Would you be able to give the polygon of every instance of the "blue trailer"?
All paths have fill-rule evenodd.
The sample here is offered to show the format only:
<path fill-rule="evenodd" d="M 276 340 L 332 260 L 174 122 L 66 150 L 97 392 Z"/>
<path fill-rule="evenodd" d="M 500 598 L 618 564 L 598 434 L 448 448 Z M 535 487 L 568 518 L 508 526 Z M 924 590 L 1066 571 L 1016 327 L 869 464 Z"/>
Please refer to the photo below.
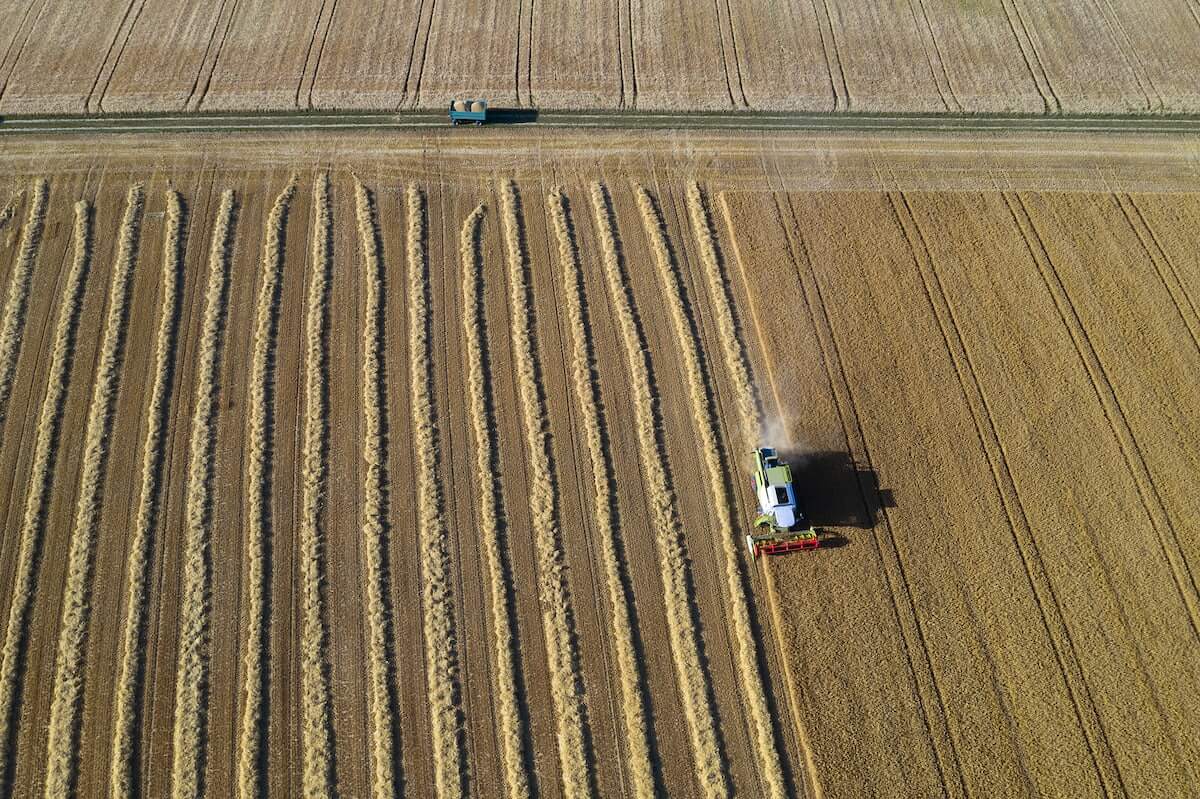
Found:
<path fill-rule="evenodd" d="M 451 102 L 449 106 L 449 117 L 452 125 L 456 126 L 460 124 L 472 122 L 476 125 L 482 125 L 486 121 L 487 109 L 487 102 L 482 99 L 459 99 Z"/>

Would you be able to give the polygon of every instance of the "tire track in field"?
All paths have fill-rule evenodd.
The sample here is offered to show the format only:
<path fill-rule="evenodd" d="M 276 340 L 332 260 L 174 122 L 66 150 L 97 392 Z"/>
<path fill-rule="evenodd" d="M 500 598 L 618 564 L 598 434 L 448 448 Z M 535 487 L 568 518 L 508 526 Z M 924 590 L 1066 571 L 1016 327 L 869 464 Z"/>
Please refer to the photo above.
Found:
<path fill-rule="evenodd" d="M 1044 630 L 1051 643 L 1080 727 L 1083 732 L 1098 778 L 1106 796 L 1121 796 L 1127 793 L 1109 740 L 1083 672 L 1078 654 L 1031 527 L 1010 469 L 1004 448 L 981 381 L 962 336 L 953 305 L 946 293 L 924 234 L 905 195 L 888 194 L 896 223 L 902 228 L 923 282 L 926 298 L 933 312 L 954 365 L 962 393 L 969 407 L 980 445 L 989 463 L 995 488 L 1002 505 L 1008 526 L 1039 610 Z"/>
<path fill-rule="evenodd" d="M 1063 325 L 1067 328 L 1077 353 L 1086 370 L 1125 459 L 1127 468 L 1136 485 L 1144 509 L 1158 539 L 1195 636 L 1200 639 L 1200 613 L 1195 576 L 1191 572 L 1176 531 L 1166 511 L 1120 402 L 1078 313 L 1059 276 L 1042 238 L 1020 194 L 1005 192 L 1003 197 L 1059 314 Z"/>
<path fill-rule="evenodd" d="M 71 532 L 51 698 L 44 793 L 47 798 L 73 796 L 79 763 L 79 718 L 86 667 L 86 654 L 95 538 L 101 512 L 107 464 L 108 442 L 120 380 L 128 318 L 127 312 L 133 271 L 137 262 L 144 195 L 142 186 L 134 185 L 127 193 L 125 210 L 119 233 L 119 246 L 111 280 L 103 337 L 95 372 L 92 397 L 87 416 L 84 449 L 73 528 Z"/>
<path fill-rule="evenodd" d="M 222 0 L 210 39 L 206 46 L 205 53 L 196 77 L 185 101 L 183 110 L 196 111 L 200 109 L 206 97 L 230 31 L 233 26 L 240 0 Z M 221 18 L 225 16 L 224 27 L 219 36 L 217 32 L 221 27 Z M 227 6 L 229 10 L 227 17 L 224 13 Z M 216 42 L 215 51 L 213 47 L 214 39 Z M 212 51 L 212 58 L 210 63 L 209 56 Z"/>
<path fill-rule="evenodd" d="M 481 203 L 464 221 L 460 234 L 459 250 L 462 283 L 463 331 L 466 347 L 469 404 L 476 456 L 476 475 L 479 493 L 479 526 L 489 569 L 492 624 L 495 647 L 494 695 L 499 707 L 499 729 L 508 799 L 520 799 L 531 795 L 527 754 L 524 746 L 525 720 L 519 695 L 521 674 L 517 659 L 519 645 L 516 637 L 509 558 L 502 536 L 504 508 L 500 482 L 490 370 L 487 358 L 487 325 L 483 302 L 484 271 L 480 249 L 480 234 L 485 208 Z"/>
<path fill-rule="evenodd" d="M 851 100 L 841 56 L 840 47 L 833 24 L 833 18 L 829 8 L 828 0 L 811 0 L 817 21 L 830 82 L 830 86 L 834 101 L 834 111 L 845 111 L 851 109 Z"/>
<path fill-rule="evenodd" d="M 1062 114 L 1061 102 L 1050 81 L 1039 53 L 1017 4 L 1019 0 L 999 0 L 1007 21 L 1008 25 L 1032 79 L 1043 100 L 1045 113 Z"/>
<path fill-rule="evenodd" d="M 264 659 L 269 656 L 269 634 L 272 624 L 270 592 L 273 533 L 271 502 L 273 491 L 274 369 L 285 240 L 289 206 L 297 186 L 294 177 L 277 198 L 269 214 L 264 239 L 259 290 L 255 307 L 253 343 L 250 368 L 248 417 L 246 430 L 247 466 L 245 489 L 247 499 L 246 520 L 246 607 L 247 627 L 242 658 L 244 697 L 238 746 L 237 791 L 240 799 L 247 799 L 265 793 L 265 775 L 261 769 L 265 757 L 261 751 L 267 730 L 263 716 L 264 696 L 269 695 L 270 665 L 264 666 Z"/>
<path fill-rule="evenodd" d="M 930 72 L 940 97 L 947 110 L 952 113 L 962 113 L 963 106 L 956 96 L 945 65 L 939 42 L 931 24 L 924 0 L 909 0 L 909 8 L 922 39 L 922 43 Z"/>
<path fill-rule="evenodd" d="M 85 201 L 78 201 L 74 208 L 75 219 L 73 232 L 74 250 L 72 265 L 61 294 L 46 387 L 36 428 L 36 440 L 20 531 L 20 543 L 11 591 L 12 596 L 0 664 L 0 789 L 10 787 L 19 722 L 29 609 L 35 594 L 46 512 L 50 501 L 57 458 L 62 412 L 68 388 L 84 287 L 91 265 L 93 224 L 93 208 Z"/>
<path fill-rule="evenodd" d="M 111 40 L 91 86 L 84 100 L 84 113 L 95 113 L 103 111 L 102 102 L 112 76 L 127 45 L 133 29 L 145 6 L 145 0 L 129 0 L 117 30 Z M 112 57 L 115 49 L 116 57 Z"/>
<path fill-rule="evenodd" d="M 511 332 L 530 476 L 530 510 L 537 561 L 538 586 L 557 727 L 557 738 L 564 793 L 569 797 L 593 796 L 595 789 L 589 745 L 586 700 L 580 667 L 573 608 L 560 527 L 558 481 L 551 447 L 536 343 L 537 329 L 533 309 L 521 201 L 514 182 L 506 179 L 500 187 L 501 207 L 508 268 Z"/>
<path fill-rule="evenodd" d="M 40 0 L 40 8 L 34 16 L 34 20 L 18 45 L 17 40 L 35 6 L 39 6 L 39 0 L 30 0 L 21 16 L 16 32 L 0 62 L 0 73 L 4 73 L 0 79 L 0 99 L 3 99 L 7 86 L 12 74 L 37 23 L 49 0 Z M 13 52 L 13 46 L 17 48 L 14 56 Z"/>
<path fill-rule="evenodd" d="M 116 687 L 113 733 L 109 774 L 109 795 L 113 797 L 135 796 L 136 792 L 133 780 L 135 739 L 138 733 L 141 711 L 139 694 L 145 668 L 144 627 L 147 610 L 147 590 L 149 559 L 155 535 L 158 530 L 163 485 L 161 479 L 165 455 L 164 450 L 180 319 L 180 287 L 183 277 L 186 220 L 183 202 L 178 192 L 173 190 L 166 195 L 166 220 L 164 232 L 159 323 L 157 328 L 151 390 L 144 412 L 148 430 L 143 448 L 137 511 L 126 565 L 125 614 L 122 624 L 121 658 Z"/>
<path fill-rule="evenodd" d="M 421 565 L 427 684 L 430 701 L 436 795 L 441 799 L 464 795 L 465 781 L 461 717 L 459 664 L 447 529 L 437 467 L 440 439 L 433 394 L 434 371 L 430 339 L 431 301 L 426 241 L 427 231 L 425 195 L 415 184 L 407 188 L 407 262 L 409 286 L 409 339 L 413 440 L 417 464 L 418 539 Z"/>
<path fill-rule="evenodd" d="M 646 688 L 641 666 L 641 644 L 636 632 L 632 591 L 628 585 L 627 568 L 622 550 L 612 463 L 595 364 L 594 348 L 583 276 L 567 196 L 556 188 L 546 198 L 558 245 L 563 287 L 573 342 L 572 373 L 576 398 L 582 411 L 593 480 L 593 511 L 597 527 L 601 531 L 600 551 L 607 584 L 622 696 L 622 714 L 626 741 L 629 751 L 628 775 L 637 797 L 654 797 L 656 790 L 649 726 L 645 716 Z"/>
<path fill-rule="evenodd" d="M 869 518 L 880 518 L 886 533 L 886 545 L 876 538 L 876 552 L 884 568 L 884 574 L 897 625 L 902 632 L 902 645 L 915 685 L 918 702 L 943 790 L 948 796 L 968 796 L 963 769 L 949 726 L 945 700 L 933 669 L 924 632 L 917 613 L 898 544 L 889 515 L 861 473 L 857 477 L 860 499 Z M 849 453 L 854 462 L 863 464 L 869 474 L 874 468 L 857 404 L 852 392 L 816 273 L 802 240 L 791 242 L 794 260 L 806 293 L 805 300 L 816 338 L 821 346 L 821 356 Z M 794 232 L 801 229 L 796 212 L 789 196 L 784 196 Z M 945 742 L 951 748 L 949 754 L 943 752 L 939 741 Z M 953 764 L 954 774 L 950 777 L 947 759 Z M 782 209 L 776 196 L 775 201 L 782 220 Z M 811 299 L 806 295 L 810 288 L 814 295 Z"/>
<path fill-rule="evenodd" d="M 1194 345 L 1200 352 L 1200 317 L 1196 308 L 1181 281 L 1176 266 L 1161 244 L 1157 235 L 1147 221 L 1132 195 L 1125 193 L 1118 193 L 1114 196 L 1130 226 L 1137 235 L 1159 278 L 1170 295 L 1175 308 L 1188 330 Z"/>
<path fill-rule="evenodd" d="M 356 180 L 355 190 L 357 223 L 363 258 L 365 301 L 362 341 L 363 354 L 362 367 L 363 458 L 364 462 L 362 535 L 365 557 L 364 574 L 368 631 L 370 732 L 372 786 L 371 795 L 377 799 L 403 793 L 402 776 L 396 771 L 395 739 L 396 699 L 393 692 L 390 597 L 387 592 L 389 570 L 387 561 L 389 476 L 387 470 L 388 443 L 386 409 L 385 272 L 373 194 Z"/>
<path fill-rule="evenodd" d="M 205 293 L 205 306 L 197 357 L 195 397 L 189 447 L 183 551 L 183 576 L 180 601 L 180 630 L 176 674 L 171 776 L 173 799 L 196 799 L 204 795 L 209 658 L 211 569 L 210 558 L 212 511 L 213 454 L 219 387 L 220 352 L 223 344 L 231 256 L 236 234 L 236 204 L 233 190 L 224 190 L 211 243 Z"/>
<path fill-rule="evenodd" d="M 1092 4 L 1099 13 L 1109 31 L 1113 43 L 1133 75 L 1138 86 L 1146 101 L 1145 111 L 1149 113 L 1162 113 L 1164 103 L 1162 95 L 1147 72 L 1144 64 L 1128 32 L 1116 12 L 1110 0 L 1093 0 Z"/>
<path fill-rule="evenodd" d="M 705 669 L 697 610 L 689 591 L 690 566 L 676 503 L 669 464 L 660 455 L 666 450 L 662 438 L 661 414 L 652 365 L 624 266 L 608 189 L 598 182 L 590 186 L 595 223 L 601 242 L 605 278 L 625 352 L 642 471 L 647 481 L 646 492 L 656 543 L 661 556 L 660 571 L 671 651 L 694 759 L 694 775 L 699 789 L 705 797 L 725 797 L 729 795 L 726 767 L 718 742 L 711 680 Z"/>
<path fill-rule="evenodd" d="M 318 14 L 306 53 L 299 84 L 297 85 L 294 106 L 299 109 L 311 109 L 313 92 L 318 76 L 321 61 L 336 12 L 337 0 L 323 0 Z M 302 95 L 304 99 L 304 106 L 300 105 Z M 328 6 L 329 12 L 325 13 Z"/>
<path fill-rule="evenodd" d="M 49 189 L 47 180 L 39 178 L 33 182 L 30 191 L 31 199 L 26 221 L 24 226 L 18 256 L 10 274 L 2 321 L 0 325 L 0 432 L 4 430 L 8 405 L 21 344 L 33 270 L 39 253 L 44 228 Z"/>
<path fill-rule="evenodd" d="M 309 283 L 305 309 L 304 338 L 305 407 L 302 454 L 302 510 L 299 529 L 299 556 L 302 585 L 301 630 L 301 787 L 305 799 L 332 796 L 335 764 L 327 651 L 329 642 L 326 618 L 325 565 L 324 561 L 325 527 L 323 515 L 328 478 L 328 341 L 330 278 L 332 267 L 333 222 L 328 174 L 321 174 L 314 183 Z"/>
<path fill-rule="evenodd" d="M 658 203 L 645 189 L 638 187 L 637 196 L 643 222 L 654 251 L 658 276 L 687 374 L 693 419 L 709 480 L 709 487 L 724 564 L 733 638 L 738 646 L 735 663 L 743 699 L 748 704 L 751 737 L 759 767 L 759 777 L 765 784 L 766 794 L 774 799 L 782 799 L 787 792 L 776 742 L 775 730 L 767 702 L 737 549 L 738 538 L 730 512 L 731 500 L 724 467 L 712 403 L 713 391 L 708 368 L 704 362 L 692 306 L 681 280 L 677 258 L 669 239 Z M 715 266 L 715 254 L 711 240 L 700 236 L 703 260 Z M 698 186 L 694 193 L 689 188 L 688 201 L 694 220 L 699 200 Z M 736 346 L 736 341 L 727 341 L 726 346 Z"/>

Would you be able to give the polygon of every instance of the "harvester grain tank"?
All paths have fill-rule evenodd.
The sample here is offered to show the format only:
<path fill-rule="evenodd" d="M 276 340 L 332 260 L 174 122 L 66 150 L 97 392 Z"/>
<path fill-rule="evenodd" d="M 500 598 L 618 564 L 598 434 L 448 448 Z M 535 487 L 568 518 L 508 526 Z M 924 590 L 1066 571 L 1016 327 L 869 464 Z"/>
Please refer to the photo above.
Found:
<path fill-rule="evenodd" d="M 449 117 L 452 125 L 456 126 L 460 124 L 473 122 L 477 126 L 485 123 L 487 115 L 487 102 L 482 99 L 456 99 L 449 104 Z"/>
<path fill-rule="evenodd" d="M 761 554 L 780 554 L 792 551 L 817 548 L 819 544 L 817 533 L 809 524 L 797 500 L 790 467 L 781 461 L 773 448 L 761 447 L 753 451 L 753 484 L 759 507 L 759 514 L 754 521 L 755 531 L 746 538 L 751 555 L 756 558 Z"/>

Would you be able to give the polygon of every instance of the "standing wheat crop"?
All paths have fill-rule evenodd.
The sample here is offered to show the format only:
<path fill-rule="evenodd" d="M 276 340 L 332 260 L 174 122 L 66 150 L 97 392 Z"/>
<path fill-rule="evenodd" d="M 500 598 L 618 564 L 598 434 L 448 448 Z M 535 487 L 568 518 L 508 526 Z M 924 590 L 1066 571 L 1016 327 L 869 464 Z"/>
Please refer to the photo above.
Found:
<path fill-rule="evenodd" d="M 121 662 L 117 678 L 109 781 L 111 797 L 134 796 L 133 771 L 134 740 L 137 730 L 137 697 L 144 665 L 142 630 L 146 613 L 149 554 L 158 524 L 162 468 L 165 452 L 166 426 L 177 337 L 184 244 L 184 211 L 179 192 L 169 190 L 167 194 L 162 267 L 160 277 L 160 311 L 156 338 L 151 390 L 145 413 L 147 432 L 143 448 L 138 505 L 126 565 L 125 615 L 122 624 Z"/>
<path fill-rule="evenodd" d="M 119 235 L 119 245 L 111 279 L 107 313 L 88 415 L 79 490 L 67 562 L 67 580 L 64 592 L 52 692 L 44 795 L 49 799 L 73 795 L 77 768 L 79 711 L 86 664 L 85 650 L 95 537 L 101 510 L 109 434 L 119 384 L 132 273 L 137 259 L 143 198 L 141 185 L 130 187 Z"/>
<path fill-rule="evenodd" d="M 39 549 L 52 487 L 57 456 L 62 410 L 69 383 L 78 320 L 86 277 L 90 267 L 92 246 L 92 209 L 86 201 L 75 204 L 74 241 L 74 259 L 61 295 L 45 392 L 38 419 L 31 470 L 20 530 L 20 542 L 11 589 L 11 600 L 0 668 L 0 780 L 7 779 L 15 736 L 17 687 L 24 667 L 24 643 L 29 609 L 36 587 Z"/>
<path fill-rule="evenodd" d="M 182 563 L 183 575 L 180 602 L 180 629 L 175 688 L 175 715 L 173 733 L 172 794 L 175 799 L 194 799 L 204 794 L 202 766 L 206 737 L 205 726 L 210 635 L 210 575 L 209 559 L 214 436 L 221 346 L 225 318 L 229 265 L 234 236 L 234 192 L 226 189 L 222 194 L 210 250 L 203 317 L 196 363 L 195 403 L 192 410 Z"/>
<path fill-rule="evenodd" d="M 604 271 L 626 356 L 642 470 L 647 478 L 646 489 L 659 548 L 669 636 L 695 763 L 695 773 L 703 795 L 710 797 L 726 797 L 729 793 L 710 695 L 711 688 L 701 660 L 699 635 L 690 604 L 687 555 L 666 460 L 660 455 L 666 450 L 661 440 L 658 399 L 654 392 L 652 368 L 623 270 L 616 237 L 616 228 L 607 192 L 600 183 L 591 186 L 591 196 L 602 247 Z"/>

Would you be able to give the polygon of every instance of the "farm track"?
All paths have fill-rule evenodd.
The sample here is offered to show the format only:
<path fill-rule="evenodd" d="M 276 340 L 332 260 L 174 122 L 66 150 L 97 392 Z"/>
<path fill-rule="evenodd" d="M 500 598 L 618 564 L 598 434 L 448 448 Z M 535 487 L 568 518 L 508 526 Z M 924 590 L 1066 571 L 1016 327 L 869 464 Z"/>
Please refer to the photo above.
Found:
<path fill-rule="evenodd" d="M 294 173 L 287 157 L 237 176 L 217 162 L 183 173 L 87 158 L 68 173 L 39 162 L 0 180 L 0 196 L 16 198 L 0 244 L 0 282 L 7 290 L 29 251 L 27 305 L 15 341 L 2 459 L 5 556 L 0 596 L 6 644 L 20 638 L 8 716 L 6 787 L 21 795 L 564 795 L 856 795 L 861 789 L 956 795 L 1190 795 L 1196 786 L 1195 631 L 1182 589 L 1197 563 L 1187 476 L 1195 469 L 1195 399 L 1182 389 L 1196 364 L 1195 194 L 1149 195 L 1106 173 L 1118 193 L 916 192 L 875 153 L 886 192 L 748 192 L 749 171 L 725 183 L 697 152 L 695 172 L 676 172 L 679 157 L 652 148 L 627 160 L 505 161 L 504 169 L 459 172 L 382 161 L 351 171 L 336 154 Z M 786 452 L 826 546 L 814 554 L 754 562 L 742 554 L 740 528 L 752 505 L 735 454 L 764 436 Z M 571 616 L 563 650 L 544 558 L 548 540 Z M 27 247 L 37 174 L 47 176 L 37 246 Z M 579 715 L 561 712 L 558 659 Z M 130 185 L 144 185 L 145 201 L 126 205 Z"/>

